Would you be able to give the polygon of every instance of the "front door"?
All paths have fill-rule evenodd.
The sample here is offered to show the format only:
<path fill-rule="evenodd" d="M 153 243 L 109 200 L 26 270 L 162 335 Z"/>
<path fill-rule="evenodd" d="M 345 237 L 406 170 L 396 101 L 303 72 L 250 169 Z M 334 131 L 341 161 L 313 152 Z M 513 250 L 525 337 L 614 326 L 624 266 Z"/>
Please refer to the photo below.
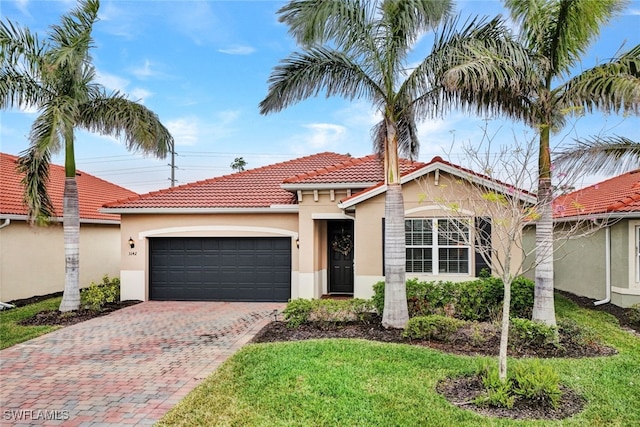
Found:
<path fill-rule="evenodd" d="M 354 290 L 354 274 L 353 270 L 354 250 L 353 221 L 347 220 L 338 220 L 334 221 L 328 221 L 328 239 L 329 261 L 329 293 L 353 294 Z"/>

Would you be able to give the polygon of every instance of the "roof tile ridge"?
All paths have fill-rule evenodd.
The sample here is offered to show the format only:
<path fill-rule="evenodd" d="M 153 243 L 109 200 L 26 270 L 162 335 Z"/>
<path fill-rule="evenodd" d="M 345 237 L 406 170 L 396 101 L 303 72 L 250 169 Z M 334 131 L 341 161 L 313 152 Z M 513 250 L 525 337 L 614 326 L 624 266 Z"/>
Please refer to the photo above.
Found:
<path fill-rule="evenodd" d="M 571 193 L 567 193 L 565 196 L 572 195 L 570 194 L 585 192 L 589 190 L 598 190 L 602 186 L 610 184 L 613 181 L 621 180 L 627 176 L 635 174 L 640 173 L 640 169 L 635 169 L 619 175 L 612 177 L 606 179 L 582 188 L 575 190 Z M 640 175 L 637 181 L 640 182 Z"/>
<path fill-rule="evenodd" d="M 327 166 L 320 168 L 315 169 L 311 171 L 305 172 L 288 177 L 283 180 L 283 183 L 294 183 L 303 180 L 303 179 L 322 175 L 328 173 L 333 172 L 344 169 L 349 166 L 352 166 L 363 163 L 365 159 L 376 155 L 370 155 L 359 158 L 349 158 L 337 163 Z M 337 153 L 332 153 L 319 153 L 322 154 L 335 154 Z M 357 162 L 358 160 L 362 160 L 358 163 Z"/>

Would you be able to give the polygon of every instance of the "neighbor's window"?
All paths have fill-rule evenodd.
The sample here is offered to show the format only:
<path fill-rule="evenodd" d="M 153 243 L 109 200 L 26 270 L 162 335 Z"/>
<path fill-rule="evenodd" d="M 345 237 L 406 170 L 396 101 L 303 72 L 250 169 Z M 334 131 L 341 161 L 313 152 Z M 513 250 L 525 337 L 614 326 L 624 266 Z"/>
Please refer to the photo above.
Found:
<path fill-rule="evenodd" d="M 464 222 L 453 219 L 405 219 L 406 258 L 406 271 L 412 273 L 469 273 L 470 258 L 469 235 L 469 226 Z"/>
<path fill-rule="evenodd" d="M 636 256 L 635 255 L 636 263 L 636 282 L 640 283 L 640 226 L 636 226 L 635 230 L 636 232 L 635 240 L 635 244 Z"/>

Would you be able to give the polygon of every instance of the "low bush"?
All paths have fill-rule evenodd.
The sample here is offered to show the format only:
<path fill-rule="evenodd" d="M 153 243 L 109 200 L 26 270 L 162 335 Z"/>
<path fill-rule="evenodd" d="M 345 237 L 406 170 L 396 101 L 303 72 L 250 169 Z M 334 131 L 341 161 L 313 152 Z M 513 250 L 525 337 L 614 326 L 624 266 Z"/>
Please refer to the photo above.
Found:
<path fill-rule="evenodd" d="M 416 279 L 409 279 L 406 283 L 409 317 L 426 316 L 435 314 L 455 317 L 463 320 L 482 321 L 496 320 L 501 315 L 504 290 L 503 284 L 500 279 L 492 277 L 487 277 L 465 282 L 435 281 L 420 281 Z M 530 318 L 533 303 L 534 293 L 534 282 L 523 277 L 517 277 L 512 284 L 511 317 Z M 373 285 L 374 293 L 372 301 L 377 313 L 382 314 L 384 307 L 384 293 L 385 283 L 381 281 Z"/>
<path fill-rule="evenodd" d="M 542 323 L 520 318 L 511 318 L 509 331 L 510 345 L 514 347 L 542 347 L 557 342 L 557 328 Z"/>
<path fill-rule="evenodd" d="M 535 359 L 530 362 L 520 361 L 512 363 L 505 381 L 499 380 L 498 369 L 494 364 L 486 363 L 478 369 L 477 374 L 485 389 L 485 393 L 477 397 L 475 401 L 478 405 L 512 408 L 517 400 L 521 399 L 557 408 L 562 395 L 559 376 L 550 365 L 543 365 L 539 360 Z"/>
<path fill-rule="evenodd" d="M 82 289 L 80 293 L 81 301 L 81 305 L 86 308 L 96 311 L 100 311 L 107 303 L 114 303 L 120 301 L 120 279 L 116 277 L 111 279 L 108 275 L 104 275 L 101 283 L 90 282 L 89 287 Z"/>
<path fill-rule="evenodd" d="M 581 346 L 589 346 L 602 344 L 598 336 L 597 332 L 593 329 L 580 324 L 573 320 L 568 318 L 560 318 L 557 323 L 559 332 L 562 338 L 564 344 L 571 342 Z"/>
<path fill-rule="evenodd" d="M 359 321 L 364 322 L 368 321 L 369 316 L 374 309 L 372 302 L 369 300 L 355 298 L 343 300 L 323 299 L 308 300 L 310 299 L 300 299 L 290 300 L 283 312 L 284 318 L 288 327 L 297 327 L 305 323 L 313 321 L 326 324 L 344 323 L 350 321 Z"/>
<path fill-rule="evenodd" d="M 636 327 L 640 328 L 640 303 L 631 306 L 628 310 L 628 317 L 631 323 Z"/>
<path fill-rule="evenodd" d="M 404 337 L 412 339 L 433 339 L 446 342 L 449 342 L 453 334 L 459 330 L 466 322 L 461 320 L 445 316 L 434 314 L 435 315 L 421 316 L 411 318 L 407 324 L 403 333 Z"/>

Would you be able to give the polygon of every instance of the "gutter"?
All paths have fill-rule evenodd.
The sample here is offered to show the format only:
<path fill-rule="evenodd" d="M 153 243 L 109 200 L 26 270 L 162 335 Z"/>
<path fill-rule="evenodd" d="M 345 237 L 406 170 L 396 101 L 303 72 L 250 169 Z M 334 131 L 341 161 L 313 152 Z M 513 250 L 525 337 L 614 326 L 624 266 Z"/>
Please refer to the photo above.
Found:
<path fill-rule="evenodd" d="M 0 224 L 0 229 L 7 227 L 9 225 L 10 225 L 11 220 L 9 218 L 5 218 L 2 224 Z"/>
<path fill-rule="evenodd" d="M 593 302 L 594 306 L 597 306 L 611 302 L 611 239 L 610 226 L 605 227 L 605 299 Z"/>

